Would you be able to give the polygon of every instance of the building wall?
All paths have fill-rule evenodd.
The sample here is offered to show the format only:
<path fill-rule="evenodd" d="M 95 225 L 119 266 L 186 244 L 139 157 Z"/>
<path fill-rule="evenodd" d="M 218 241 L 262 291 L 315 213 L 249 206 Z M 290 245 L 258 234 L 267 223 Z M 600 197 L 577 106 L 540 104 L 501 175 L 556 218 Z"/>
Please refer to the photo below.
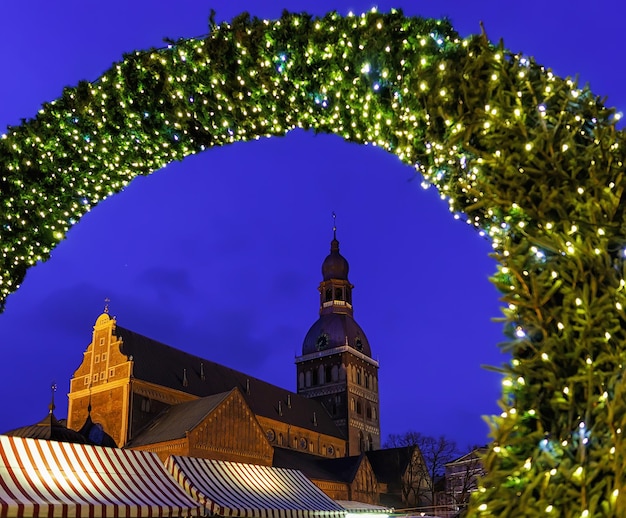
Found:
<path fill-rule="evenodd" d="M 362 461 L 352 483 L 350 485 L 350 491 L 349 500 L 373 504 L 378 504 L 380 500 L 380 493 L 377 480 L 371 465 L 365 456 Z"/>
<path fill-rule="evenodd" d="M 118 446 L 122 446 L 126 442 L 125 435 L 124 419 L 128 412 L 128 397 L 129 387 L 126 379 L 121 383 L 113 383 L 105 390 L 100 390 L 92 394 L 87 391 L 70 394 L 68 413 L 68 428 L 79 430 L 85 422 L 89 414 L 89 405 L 91 405 L 91 417 L 93 422 L 101 424 L 105 432 L 109 434 Z"/>
<path fill-rule="evenodd" d="M 300 427 L 292 426 L 282 422 L 261 416 L 257 416 L 257 420 L 263 429 L 269 442 L 272 446 L 292 449 L 326 457 L 340 457 L 345 455 L 346 447 L 346 441 L 339 438 L 323 434 L 317 433 L 313 430 L 305 429 Z"/>
<path fill-rule="evenodd" d="M 91 415 L 94 422 L 102 424 L 105 431 L 122 447 L 128 438 L 130 381 L 132 373 L 132 362 L 118 350 L 121 342 L 114 334 L 115 322 L 106 312 L 98 317 L 93 329 L 92 340 L 83 354 L 83 359 L 70 381 L 70 392 L 68 396 L 68 427 L 76 430 L 81 428 L 87 418 L 89 406 L 91 405 Z"/>
<path fill-rule="evenodd" d="M 273 457 L 273 449 L 267 439 L 264 431 L 238 391 L 234 392 L 216 409 L 188 434 L 190 456 L 214 459 L 257 464 L 271 466 Z"/>
<path fill-rule="evenodd" d="M 164 461 L 171 455 L 184 456 L 189 456 L 189 443 L 186 437 L 181 439 L 134 447 L 130 449 L 141 451 L 147 451 L 156 453 L 161 460 Z"/>
<path fill-rule="evenodd" d="M 335 500 L 350 500 L 350 489 L 349 484 L 340 482 L 331 481 L 323 480 L 311 479 L 314 484 L 323 491 L 326 495 Z"/>
<path fill-rule="evenodd" d="M 378 368 L 360 357 L 344 352 L 344 360 L 347 370 L 346 378 L 347 388 L 349 432 L 350 455 L 357 455 L 365 451 L 380 449 L 381 443 L 379 417 Z"/>
<path fill-rule="evenodd" d="M 349 346 L 336 348 L 337 354 L 326 352 L 315 355 L 309 355 L 297 360 L 297 371 L 298 393 L 304 396 L 319 401 L 326 409 L 339 429 L 348 437 L 348 455 L 357 455 L 370 449 L 381 449 L 378 383 L 378 367 L 358 354 L 352 353 Z"/>

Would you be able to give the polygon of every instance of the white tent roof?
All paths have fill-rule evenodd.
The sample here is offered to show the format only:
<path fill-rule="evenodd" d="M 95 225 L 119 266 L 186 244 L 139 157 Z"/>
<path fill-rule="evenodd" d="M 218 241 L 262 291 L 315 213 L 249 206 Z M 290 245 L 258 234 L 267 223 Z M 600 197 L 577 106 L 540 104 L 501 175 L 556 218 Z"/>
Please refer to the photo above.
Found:
<path fill-rule="evenodd" d="M 0 435 L 0 517 L 91 517 L 198 516 L 201 510 L 200 506 L 189 498 L 166 470 L 156 454 L 152 453 Z"/>
<path fill-rule="evenodd" d="M 166 462 L 166 467 L 183 488 L 197 501 L 214 514 L 229 517 L 270 518 L 344 518 L 346 511 L 342 507 L 324 493 L 299 471 L 288 469 L 188 457 L 170 456 Z"/>
<path fill-rule="evenodd" d="M 337 503 L 341 505 L 345 509 L 353 513 L 373 513 L 390 514 L 394 512 L 393 508 L 390 508 L 373 504 L 370 504 L 362 502 L 347 500 L 337 500 Z"/>

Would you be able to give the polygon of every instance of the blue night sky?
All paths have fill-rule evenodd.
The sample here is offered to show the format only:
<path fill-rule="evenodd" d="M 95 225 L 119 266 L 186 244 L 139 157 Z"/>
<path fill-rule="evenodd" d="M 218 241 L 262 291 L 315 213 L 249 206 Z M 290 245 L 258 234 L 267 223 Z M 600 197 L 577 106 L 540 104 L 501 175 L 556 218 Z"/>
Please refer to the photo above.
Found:
<path fill-rule="evenodd" d="M 7 299 L 6 311 L 0 315 L 0 387 L 3 393 L 0 432 L 38 421 L 46 415 L 52 381 L 58 384 L 56 417 L 65 417 L 70 378 L 89 342 L 93 325 L 107 298 L 120 325 L 165 343 L 295 390 L 294 357 L 300 354 L 303 338 L 318 316 L 320 268 L 332 238 L 332 211 L 336 212 L 341 251 L 350 263 L 350 279 L 354 286 L 354 316 L 369 338 L 374 358 L 380 360 L 381 421 L 383 436 L 410 430 L 452 438 L 462 447 L 487 441 L 487 428 L 480 416 L 498 412 L 500 377 L 480 366 L 502 364 L 507 358 L 496 348 L 502 337 L 498 294 L 488 280 L 496 265 L 488 256 L 490 244 L 467 225 L 454 220 L 434 189 L 423 191 L 412 169 L 379 149 L 348 144 L 337 137 L 296 131 L 287 136 L 213 149 L 133 181 L 125 191 L 101 203 L 76 225 L 47 261 L 30 270 L 21 288 Z M 163 46 L 163 38 L 195 37 L 206 34 L 210 9 L 216 9 L 218 23 L 245 11 L 262 18 L 278 18 L 284 8 L 321 15 L 330 10 L 364 12 L 375 4 L 362 1 L 202 1 L 109 0 L 105 2 L 24 0 L 0 6 L 2 77 L 0 84 L 0 130 L 34 116 L 42 103 L 59 97 L 62 87 L 97 78 L 127 51 Z M 462 36 L 479 32 L 481 20 L 491 40 L 533 57 L 560 76 L 576 76 L 619 110 L 626 109 L 626 41 L 623 36 L 624 4 L 620 0 L 527 2 L 447 0 L 417 1 L 378 2 L 381 12 L 397 6 L 407 15 L 449 18 Z"/>

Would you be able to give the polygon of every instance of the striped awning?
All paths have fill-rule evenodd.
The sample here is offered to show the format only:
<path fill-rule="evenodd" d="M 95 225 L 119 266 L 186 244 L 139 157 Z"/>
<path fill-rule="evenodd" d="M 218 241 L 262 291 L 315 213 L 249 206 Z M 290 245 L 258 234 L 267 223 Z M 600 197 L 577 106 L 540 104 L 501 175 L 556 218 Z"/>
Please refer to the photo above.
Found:
<path fill-rule="evenodd" d="M 202 508 L 187 496 L 166 470 L 156 454 L 152 453 L 0 435 L 0 517 L 96 517 L 199 516 Z"/>
<path fill-rule="evenodd" d="M 343 518 L 347 511 L 324 493 L 298 470 L 271 467 L 189 457 L 171 456 L 166 460 L 166 467 L 191 497 L 208 509 L 211 514 L 229 517 L 280 518 Z"/>

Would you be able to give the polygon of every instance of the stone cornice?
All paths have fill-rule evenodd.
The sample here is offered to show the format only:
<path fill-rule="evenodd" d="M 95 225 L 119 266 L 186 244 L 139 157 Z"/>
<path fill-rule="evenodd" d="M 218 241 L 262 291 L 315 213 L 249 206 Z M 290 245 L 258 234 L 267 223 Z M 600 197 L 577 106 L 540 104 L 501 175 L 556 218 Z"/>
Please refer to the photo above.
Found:
<path fill-rule="evenodd" d="M 342 346 L 316 352 L 296 357 L 295 359 L 295 363 L 301 363 L 305 361 L 311 360 L 344 353 L 349 353 L 372 365 L 378 369 L 380 363 L 348 345 L 342 345 Z"/>

